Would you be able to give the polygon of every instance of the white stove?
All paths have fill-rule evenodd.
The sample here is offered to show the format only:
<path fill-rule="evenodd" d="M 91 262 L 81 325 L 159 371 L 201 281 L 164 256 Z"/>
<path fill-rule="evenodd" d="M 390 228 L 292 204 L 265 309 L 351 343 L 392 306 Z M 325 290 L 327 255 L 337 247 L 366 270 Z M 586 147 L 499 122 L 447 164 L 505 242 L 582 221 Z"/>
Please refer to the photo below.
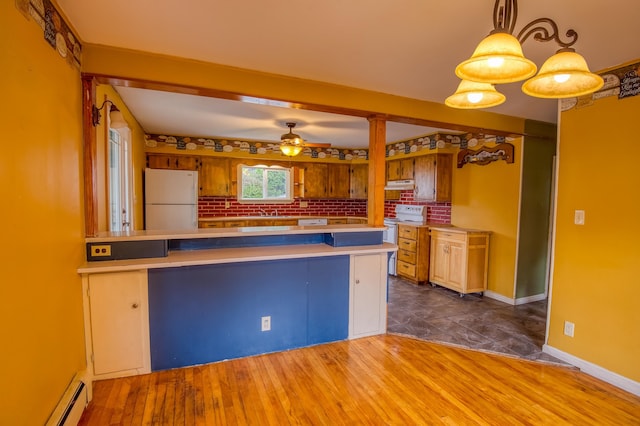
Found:
<path fill-rule="evenodd" d="M 418 224 L 426 224 L 427 207 L 423 205 L 407 205 L 397 204 L 395 208 L 396 221 L 401 222 L 410 222 Z"/>

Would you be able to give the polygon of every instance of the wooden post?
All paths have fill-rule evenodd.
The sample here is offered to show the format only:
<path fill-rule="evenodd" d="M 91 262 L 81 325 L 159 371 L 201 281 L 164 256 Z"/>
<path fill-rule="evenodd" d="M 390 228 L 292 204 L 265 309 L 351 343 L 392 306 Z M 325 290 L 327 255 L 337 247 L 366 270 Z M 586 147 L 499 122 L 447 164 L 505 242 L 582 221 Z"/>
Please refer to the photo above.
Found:
<path fill-rule="evenodd" d="M 369 165 L 368 186 L 369 190 L 368 195 L 368 226 L 383 226 L 384 222 L 384 188 L 386 181 L 385 154 L 386 136 L 386 121 L 383 116 L 377 115 L 368 118 L 369 122 Z"/>
<path fill-rule="evenodd" d="M 83 94 L 83 172 L 84 194 L 85 226 L 85 236 L 89 237 L 97 235 L 99 226 L 98 221 L 97 167 L 97 152 L 96 131 L 92 121 L 92 111 L 95 104 L 96 92 L 96 84 L 95 79 L 91 76 L 82 76 Z"/>

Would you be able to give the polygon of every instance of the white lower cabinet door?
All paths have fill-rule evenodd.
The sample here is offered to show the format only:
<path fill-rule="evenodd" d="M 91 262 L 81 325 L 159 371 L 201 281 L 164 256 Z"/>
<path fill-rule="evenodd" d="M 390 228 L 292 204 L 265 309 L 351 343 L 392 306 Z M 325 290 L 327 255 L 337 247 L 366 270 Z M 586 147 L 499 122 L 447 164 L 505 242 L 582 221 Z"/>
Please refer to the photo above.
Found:
<path fill-rule="evenodd" d="M 150 371 L 148 308 L 147 271 L 139 271 L 93 274 L 88 278 L 91 331 L 91 342 L 93 357 L 93 372 L 95 376 L 111 377 L 145 373 Z"/>
<path fill-rule="evenodd" d="M 383 254 L 359 255 L 351 255 L 350 300 L 350 318 L 349 337 L 351 338 L 386 333 L 386 310 L 387 254 Z"/>

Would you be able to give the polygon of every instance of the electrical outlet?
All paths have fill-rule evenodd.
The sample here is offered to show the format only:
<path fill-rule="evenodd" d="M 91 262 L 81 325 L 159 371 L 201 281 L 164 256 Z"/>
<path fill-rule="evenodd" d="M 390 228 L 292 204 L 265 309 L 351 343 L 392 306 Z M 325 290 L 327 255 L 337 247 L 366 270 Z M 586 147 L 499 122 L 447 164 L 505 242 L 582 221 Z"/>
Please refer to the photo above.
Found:
<path fill-rule="evenodd" d="M 574 337 L 574 334 L 575 324 L 569 321 L 565 321 L 564 324 L 564 333 L 565 335 L 570 337 Z"/>
<path fill-rule="evenodd" d="M 577 225 L 584 225 L 585 221 L 585 211 L 583 210 L 575 210 L 574 217 L 574 223 Z"/>
<path fill-rule="evenodd" d="M 230 203 L 229 201 L 225 201 L 225 209 L 229 209 L 230 207 Z"/>
<path fill-rule="evenodd" d="M 109 245 L 92 245 L 91 248 L 91 256 L 96 257 L 102 257 L 111 256 L 111 246 Z"/>
<path fill-rule="evenodd" d="M 300 208 L 308 208 L 308 202 L 306 201 L 300 201 L 300 205 L 299 203 Z"/>
<path fill-rule="evenodd" d="M 271 317 L 269 316 L 265 316 L 261 318 L 261 330 L 262 332 L 271 330 Z"/>

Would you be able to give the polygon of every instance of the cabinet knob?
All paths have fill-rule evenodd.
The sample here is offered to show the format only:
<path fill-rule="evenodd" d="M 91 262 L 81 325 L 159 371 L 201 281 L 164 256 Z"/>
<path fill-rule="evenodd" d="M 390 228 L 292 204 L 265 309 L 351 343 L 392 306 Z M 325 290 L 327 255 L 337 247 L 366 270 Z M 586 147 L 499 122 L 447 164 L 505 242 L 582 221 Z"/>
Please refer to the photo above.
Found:
<path fill-rule="evenodd" d="M 139 305 L 138 303 L 134 303 L 131 305 L 132 309 L 136 309 L 140 306 Z"/>
<path fill-rule="evenodd" d="M 355 281 L 356 284 L 359 284 L 360 282 L 359 278 L 358 280 L 357 278 Z"/>

